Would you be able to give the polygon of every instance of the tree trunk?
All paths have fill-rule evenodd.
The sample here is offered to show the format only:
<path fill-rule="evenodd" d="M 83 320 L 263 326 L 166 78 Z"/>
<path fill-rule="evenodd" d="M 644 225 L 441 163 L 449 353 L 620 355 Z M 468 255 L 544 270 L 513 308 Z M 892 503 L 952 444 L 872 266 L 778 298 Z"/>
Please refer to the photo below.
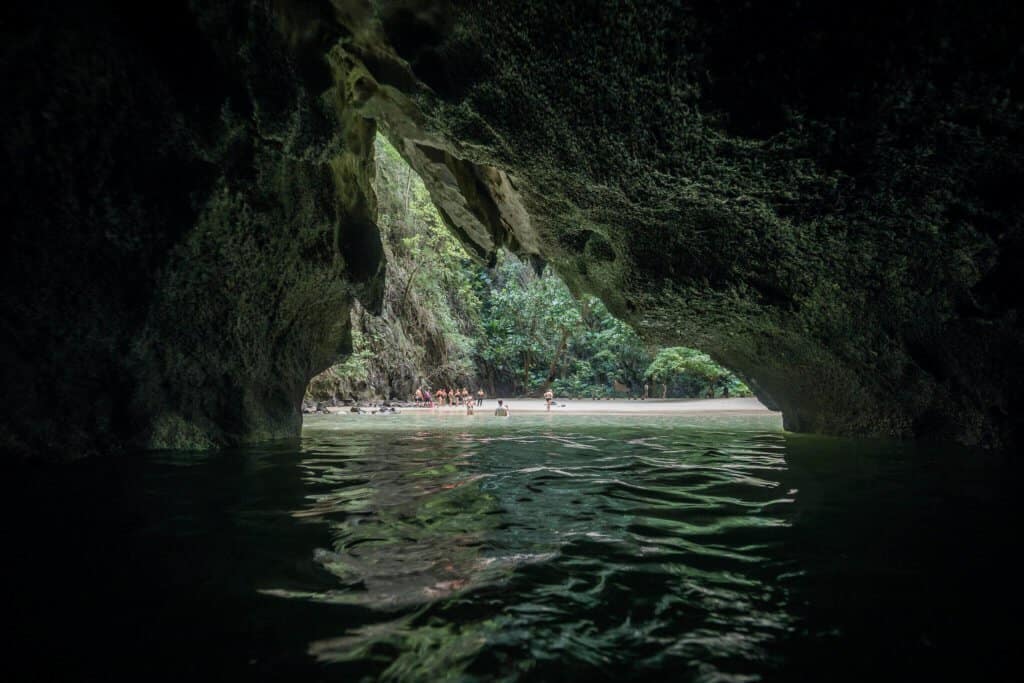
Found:
<path fill-rule="evenodd" d="M 406 178 L 406 182 L 404 192 L 404 215 L 408 217 L 409 211 L 410 198 L 411 192 L 412 179 L 413 173 L 409 168 Z"/>
<path fill-rule="evenodd" d="M 523 390 L 524 395 L 528 392 L 530 380 L 531 357 L 529 352 L 525 353 L 524 360 Z"/>
<path fill-rule="evenodd" d="M 562 328 L 560 341 L 548 373 L 547 378 L 542 388 L 542 392 L 547 391 L 551 384 L 555 379 L 558 366 L 567 347 L 569 332 L 568 328 Z"/>
<path fill-rule="evenodd" d="M 404 313 L 406 309 L 407 301 L 415 276 L 423 264 L 427 261 L 422 259 L 411 272 L 408 277 L 399 310 Z"/>

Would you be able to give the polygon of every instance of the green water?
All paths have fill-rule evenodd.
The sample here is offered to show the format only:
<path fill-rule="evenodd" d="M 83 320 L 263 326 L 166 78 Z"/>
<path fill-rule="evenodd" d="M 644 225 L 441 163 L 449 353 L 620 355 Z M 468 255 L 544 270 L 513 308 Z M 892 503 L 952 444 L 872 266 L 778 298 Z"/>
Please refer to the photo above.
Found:
<path fill-rule="evenodd" d="M 1017 631 L 1016 565 L 1008 559 L 1012 512 L 1010 467 L 997 456 L 917 445 L 785 435 L 775 417 L 635 417 L 398 415 L 308 418 L 301 442 L 215 454 L 153 454 L 28 473 L 20 481 L 10 543 L 17 556 L 12 618 L 21 626 L 9 664 L 30 664 L 35 672 L 93 679 L 420 680 L 929 680 L 952 674 L 984 679 L 1010 662 Z"/>

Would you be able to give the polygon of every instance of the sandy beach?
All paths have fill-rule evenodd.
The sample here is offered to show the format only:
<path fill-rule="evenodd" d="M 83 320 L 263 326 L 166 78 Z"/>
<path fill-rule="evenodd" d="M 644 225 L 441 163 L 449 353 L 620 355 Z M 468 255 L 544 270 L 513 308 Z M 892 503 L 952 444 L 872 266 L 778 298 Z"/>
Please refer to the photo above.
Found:
<path fill-rule="evenodd" d="M 754 397 L 744 398 L 694 399 L 657 399 L 639 400 L 617 399 L 608 400 L 570 399 L 556 399 L 551 408 L 552 413 L 587 415 L 660 415 L 683 414 L 774 414 Z M 502 398 L 512 414 L 531 413 L 542 413 L 546 411 L 545 400 L 538 398 Z M 401 408 L 403 413 L 465 413 L 465 406 L 440 406 L 433 408 Z M 497 405 L 497 398 L 487 398 L 477 412 L 491 413 Z M 351 410 L 346 407 L 328 408 L 331 413 L 345 413 Z"/>

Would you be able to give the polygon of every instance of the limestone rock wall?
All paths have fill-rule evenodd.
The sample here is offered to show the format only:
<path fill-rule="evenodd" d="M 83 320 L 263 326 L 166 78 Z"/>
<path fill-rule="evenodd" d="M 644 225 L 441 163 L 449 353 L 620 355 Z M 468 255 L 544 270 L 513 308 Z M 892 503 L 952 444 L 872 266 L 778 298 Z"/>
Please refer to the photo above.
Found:
<path fill-rule="evenodd" d="M 65 3 L 44 1 L 5 5 L 1 69 L 8 88 L 2 106 L 3 204 L 7 217 L 2 251 L 4 335 L 0 336 L 0 446 L 11 452 L 73 458 L 130 444 L 164 448 L 200 448 L 298 435 L 299 408 L 306 381 L 346 349 L 348 310 L 355 296 L 370 308 L 378 305 L 383 266 L 371 188 L 374 123 L 351 113 L 346 66 L 329 64 L 303 40 L 320 40 L 320 33 L 295 35 L 295 23 L 306 26 L 316 18 L 269 2 Z"/>
<path fill-rule="evenodd" d="M 574 289 L 595 293 L 652 341 L 699 346 L 743 376 L 767 404 L 782 408 L 788 429 L 839 434 L 952 438 L 966 443 L 997 445 L 1012 442 L 1020 424 L 1022 338 L 1016 277 L 1022 265 L 1023 110 L 1020 42 L 1021 12 L 1013 3 L 856 3 L 479 2 L 376 2 L 374 15 L 362 15 L 339 45 L 366 69 L 374 94 L 364 105 L 421 172 L 451 222 L 483 254 L 500 243 L 551 262 Z"/>
<path fill-rule="evenodd" d="M 500 245 L 553 264 L 575 290 L 595 293 L 651 340 L 700 347 L 742 375 L 768 404 L 781 407 L 790 429 L 840 434 L 937 437 L 990 445 L 1010 444 L 1020 432 L 1024 347 L 1019 316 L 1024 172 L 1020 10 L 1015 3 L 658 2 L 353 0 L 226 0 L 148 3 L 15 1 L 4 6 L 0 70 L 8 87 L 2 102 L 3 205 L 10 220 L 2 240 L 2 446 L 25 453 L 56 449 L 73 456 L 129 442 L 168 447 L 207 446 L 297 434 L 302 384 L 345 349 L 345 313 L 356 296 L 372 310 L 379 298 L 382 267 L 370 182 L 372 132 L 378 124 L 424 178 L 450 227 L 484 260 Z"/>

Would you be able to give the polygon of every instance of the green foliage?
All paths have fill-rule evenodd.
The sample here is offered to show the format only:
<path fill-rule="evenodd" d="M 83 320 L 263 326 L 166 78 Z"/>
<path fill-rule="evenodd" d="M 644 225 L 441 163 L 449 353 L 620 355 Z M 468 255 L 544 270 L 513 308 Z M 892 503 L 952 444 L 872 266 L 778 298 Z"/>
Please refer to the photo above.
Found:
<path fill-rule="evenodd" d="M 645 371 L 645 375 L 654 381 L 685 395 L 716 395 L 747 396 L 751 395 L 749 388 L 727 370 L 718 364 L 707 354 L 697 350 L 685 347 L 670 347 L 661 349 Z"/>
<path fill-rule="evenodd" d="M 560 396 L 597 397 L 626 393 L 639 395 L 653 363 L 651 351 L 631 328 L 614 317 L 599 299 L 587 296 L 581 302 L 574 299 L 562 281 L 549 270 L 538 276 L 529 267 L 511 255 L 502 255 L 494 272 L 490 294 L 484 298 L 483 337 L 480 341 L 479 356 L 483 375 L 489 377 L 505 393 L 540 393 L 549 385 Z M 749 395 L 749 389 L 704 354 L 687 349 L 689 368 L 677 367 L 671 372 L 661 372 L 668 384 L 668 393 L 674 396 L 703 396 L 711 376 L 719 390 L 729 385 L 730 395 Z M 679 354 L 661 354 L 655 369 L 672 367 L 671 358 L 679 362 Z"/>
<path fill-rule="evenodd" d="M 461 244 L 445 226 L 421 180 L 382 136 L 377 139 L 379 219 L 388 254 L 388 286 L 386 292 L 384 318 L 403 329 L 407 341 L 419 352 L 416 371 L 411 373 L 408 394 L 421 384 L 453 386 L 468 384 L 475 373 L 475 340 L 479 333 L 479 316 L 481 302 L 473 283 L 479 276 L 479 267 L 469 258 Z"/>
<path fill-rule="evenodd" d="M 388 142 L 379 136 L 376 143 L 378 222 L 388 265 L 383 315 L 375 318 L 357 306 L 352 311 L 352 354 L 311 380 L 308 398 L 389 396 L 408 397 L 419 387 L 483 386 L 491 394 L 540 394 L 550 386 L 559 397 L 598 397 L 641 393 L 645 379 L 656 375 L 673 396 L 703 396 L 709 383 L 736 396 L 750 391 L 704 354 L 688 349 L 665 349 L 656 356 L 629 326 L 616 319 L 599 299 L 589 296 L 577 301 L 559 277 L 549 268 L 540 273 L 510 253 L 501 252 L 492 270 L 473 262 L 438 214 L 421 180 Z"/>

